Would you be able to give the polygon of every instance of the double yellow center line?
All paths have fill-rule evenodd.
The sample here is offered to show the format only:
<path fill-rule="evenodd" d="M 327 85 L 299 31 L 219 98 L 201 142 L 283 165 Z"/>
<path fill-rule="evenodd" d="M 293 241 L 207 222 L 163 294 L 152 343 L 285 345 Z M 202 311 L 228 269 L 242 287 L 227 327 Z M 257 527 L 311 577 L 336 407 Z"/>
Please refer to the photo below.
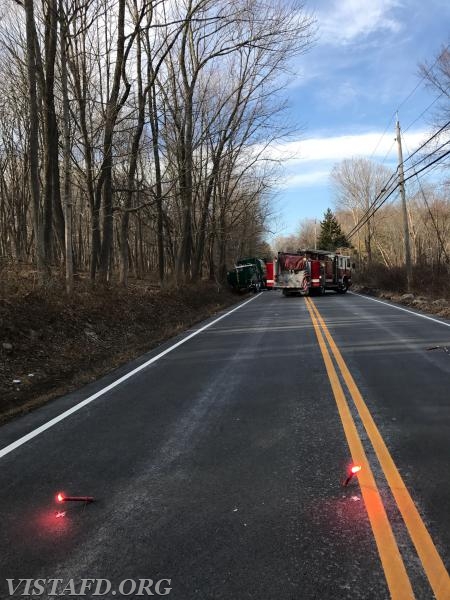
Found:
<path fill-rule="evenodd" d="M 392 600 L 406 600 L 415 597 L 409 578 L 376 484 L 375 479 L 360 438 L 335 366 L 335 362 L 372 445 L 421 562 L 432 589 L 437 600 L 450 600 L 450 577 L 425 525 L 399 473 L 397 468 L 346 364 L 314 302 L 307 297 L 306 302 L 325 364 L 353 461 L 362 466 L 358 479 L 391 596 Z M 331 357 L 330 350 L 334 358 L 334 363 Z"/>

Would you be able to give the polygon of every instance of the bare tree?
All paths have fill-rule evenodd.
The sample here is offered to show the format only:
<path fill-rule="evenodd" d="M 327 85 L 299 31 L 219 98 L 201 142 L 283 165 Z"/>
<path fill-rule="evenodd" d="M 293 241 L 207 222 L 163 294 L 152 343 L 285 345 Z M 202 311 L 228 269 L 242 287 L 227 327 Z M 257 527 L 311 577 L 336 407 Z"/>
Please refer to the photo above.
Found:
<path fill-rule="evenodd" d="M 420 74 L 427 82 L 432 90 L 439 92 L 439 107 L 436 124 L 438 129 L 444 122 L 450 121 L 450 48 L 446 44 L 441 50 L 432 65 L 425 63 L 419 65 Z"/>
<path fill-rule="evenodd" d="M 4 82 L 0 106 L 0 213 L 1 251 L 13 257 L 36 258 L 42 281 L 50 272 L 50 266 L 65 262 L 67 292 L 72 293 L 73 268 L 90 269 L 91 278 L 106 281 L 118 270 L 120 281 L 126 286 L 129 268 L 139 275 L 156 272 L 161 283 L 173 276 L 179 281 L 201 278 L 208 268 L 209 277 L 224 276 L 227 263 L 240 252 L 259 250 L 270 210 L 268 191 L 274 180 L 260 150 L 287 130 L 277 121 L 283 106 L 272 99 L 289 59 L 310 46 L 311 20 L 298 2 L 269 5 L 261 1 L 189 0 L 174 3 L 169 0 L 45 0 L 40 4 L 27 1 L 23 6 L 19 1 L 0 24 L 0 50 L 11 59 L 0 64 Z"/>
<path fill-rule="evenodd" d="M 351 214 L 355 226 L 368 210 L 372 203 L 382 190 L 385 183 L 389 178 L 390 172 L 384 167 L 363 158 L 352 158 L 343 161 L 334 167 L 331 177 L 335 192 L 335 206 L 337 210 L 348 210 Z M 376 228 L 376 222 L 379 217 L 378 213 L 376 217 L 369 218 L 364 228 L 364 254 L 370 266 L 373 256 L 373 240 Z M 357 245 L 359 257 L 363 254 L 359 230 L 358 232 Z"/>
<path fill-rule="evenodd" d="M 24 5 L 26 21 L 26 36 L 27 62 L 29 105 L 29 151 L 30 173 L 30 183 L 33 211 L 33 223 L 37 254 L 37 267 L 42 282 L 48 277 L 48 266 L 46 262 L 46 253 L 44 231 L 41 214 L 40 201 L 39 160 L 39 143 L 38 139 L 39 129 L 36 71 L 36 57 L 37 39 L 35 22 L 34 17 L 34 4 L 33 0 L 24 0 Z"/>
<path fill-rule="evenodd" d="M 284 64 L 293 54 L 304 51 L 310 43 L 311 21 L 303 14 L 301 18 L 281 4 L 268 6 L 257 1 L 246 3 L 211 2 L 207 0 L 188 0 L 183 17 L 185 23 L 175 55 L 171 53 L 167 79 L 172 99 L 178 99 L 170 103 L 174 127 L 174 140 L 178 169 L 178 192 L 180 196 L 183 220 L 176 269 L 177 279 L 188 278 L 191 273 L 196 279 L 200 272 L 206 236 L 206 222 L 222 154 L 228 139 L 239 127 L 244 114 L 253 101 L 251 111 L 258 102 L 256 95 L 272 78 L 275 72 L 280 73 Z M 209 82 L 208 69 L 217 69 L 217 61 L 224 61 L 228 75 L 235 55 L 239 66 L 235 79 L 230 81 L 230 89 L 226 90 L 208 127 L 214 127 L 222 111 L 227 115 L 221 122 L 220 133 L 203 155 L 209 157 L 211 165 L 202 208 L 197 241 L 193 236 L 193 221 L 195 194 L 193 178 L 194 152 L 198 149 L 201 153 L 202 133 L 195 125 L 201 113 L 200 105 L 207 99 L 202 84 L 205 80 Z M 194 251 L 194 263 L 192 259 L 194 244 L 198 242 Z"/>
<path fill-rule="evenodd" d="M 65 256 L 66 278 L 66 291 L 69 296 L 73 294 L 73 265 L 72 242 L 72 210 L 71 187 L 71 144 L 70 121 L 70 112 L 68 88 L 68 62 L 67 58 L 68 44 L 68 25 L 66 15 L 67 13 L 64 0 L 59 0 L 60 39 L 61 59 L 61 82 L 63 113 L 63 161 L 64 179 L 63 198 L 65 229 Z"/>

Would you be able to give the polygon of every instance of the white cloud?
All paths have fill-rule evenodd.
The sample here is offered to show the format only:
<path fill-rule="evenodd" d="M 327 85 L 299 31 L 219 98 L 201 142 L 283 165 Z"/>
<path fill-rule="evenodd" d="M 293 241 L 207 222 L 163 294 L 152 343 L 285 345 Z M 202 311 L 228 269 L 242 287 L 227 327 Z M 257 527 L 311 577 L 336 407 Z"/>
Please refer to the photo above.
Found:
<path fill-rule="evenodd" d="M 308 161 L 339 161 L 356 156 L 370 158 L 377 160 L 384 159 L 386 155 L 396 156 L 396 150 L 394 138 L 394 133 L 384 135 L 380 132 L 373 132 L 364 134 L 313 138 L 293 141 L 275 145 L 268 149 L 268 155 L 271 159 L 278 160 L 294 165 Z M 427 135 L 424 131 L 408 133 L 403 134 L 409 149 L 418 147 Z"/>
<path fill-rule="evenodd" d="M 363 157 L 390 166 L 397 164 L 397 147 L 394 137 L 394 132 L 383 135 L 381 131 L 362 134 L 356 135 L 321 137 L 293 141 L 275 145 L 266 150 L 266 157 L 282 163 L 284 168 L 284 176 L 278 187 L 285 190 L 306 187 L 311 188 L 328 184 L 330 174 L 335 164 L 345 159 L 356 157 Z M 407 132 L 402 136 L 405 142 L 404 153 L 405 157 L 422 143 L 429 135 L 424 131 Z"/>
<path fill-rule="evenodd" d="M 287 176 L 282 182 L 280 187 L 285 188 L 311 187 L 312 186 L 325 183 L 329 180 L 330 173 L 329 169 L 325 170 L 317 170 L 313 169 L 313 170 L 300 173 L 294 173 Z"/>
<path fill-rule="evenodd" d="M 402 27 L 401 21 L 395 18 L 393 14 L 394 9 L 400 7 L 401 3 L 397 0 L 334 0 L 326 9 L 317 12 L 320 42 L 335 45 L 344 45 L 375 32 L 387 31 L 393 33 L 400 31 Z"/>

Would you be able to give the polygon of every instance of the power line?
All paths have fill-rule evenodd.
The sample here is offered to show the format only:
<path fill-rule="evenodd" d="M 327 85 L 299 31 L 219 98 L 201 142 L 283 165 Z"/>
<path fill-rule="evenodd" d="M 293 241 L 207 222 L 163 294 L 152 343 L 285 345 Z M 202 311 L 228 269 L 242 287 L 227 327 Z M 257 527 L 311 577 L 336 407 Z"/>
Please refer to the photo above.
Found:
<path fill-rule="evenodd" d="M 371 215 L 370 214 L 372 210 L 375 206 L 379 199 L 388 191 L 391 184 L 391 180 L 397 176 L 397 171 L 392 174 L 390 178 L 383 187 L 374 200 L 369 206 L 363 214 L 360 220 L 355 225 L 346 237 L 352 237 L 367 222 Z M 392 192 L 399 187 L 397 183 Z"/>
<path fill-rule="evenodd" d="M 401 107 L 405 105 L 407 101 L 411 98 L 420 86 L 427 76 L 425 72 L 419 80 L 416 85 L 413 89 L 404 99 L 397 107 L 395 111 L 392 114 L 382 134 L 369 158 L 370 161 L 375 154 L 382 140 L 386 134 L 394 118 L 399 111 Z M 443 91 L 439 96 L 435 98 L 431 104 L 411 123 L 408 126 L 404 131 L 406 131 L 412 127 L 437 101 L 444 93 Z M 432 65 L 429 70 L 431 72 L 434 68 L 439 60 L 442 53 L 440 52 Z M 382 161 L 384 163 L 388 155 L 392 149 L 393 144 Z M 449 47 L 447 45 L 446 49 Z"/>
<path fill-rule="evenodd" d="M 404 132 L 408 131 L 431 107 L 438 101 L 445 92 L 443 91 L 431 102 L 415 120 L 406 127 L 403 131 Z"/>
<path fill-rule="evenodd" d="M 434 104 L 444 93 L 443 91 L 439 96 L 435 98 L 431 104 L 410 124 L 407 127 L 404 131 L 405 132 L 423 116 Z M 420 79 L 418 83 L 414 89 L 402 103 L 401 103 L 397 109 L 399 112 L 399 108 L 404 105 L 409 98 L 410 98 L 427 76 L 427 73 L 425 72 Z M 443 54 L 440 51 L 430 69 L 427 71 L 431 73 Z M 448 46 L 443 50 L 447 50 Z"/>
<path fill-rule="evenodd" d="M 347 236 L 349 238 L 353 237 L 386 202 L 392 195 L 400 185 L 400 181 L 390 190 L 392 180 L 396 177 L 399 167 L 395 171 L 384 185 L 376 197 L 363 214 L 361 218 L 352 229 Z M 417 171 L 415 171 L 416 166 L 427 160 L 445 147 L 450 141 L 449 140 L 431 152 L 417 161 L 412 165 L 406 168 L 405 172 L 414 170 L 413 174 L 403 178 L 403 184 L 414 176 L 420 181 L 418 175 L 428 169 L 433 168 L 450 153 L 450 150 L 444 153 L 425 165 Z M 450 125 L 450 120 L 436 132 L 402 162 L 402 166 L 420 151 Z M 445 91 L 441 92 L 404 131 L 409 129 L 439 100 Z M 426 76 L 426 72 L 413 89 L 399 105 L 396 112 L 409 100 L 419 87 Z M 371 159 L 378 148 L 390 125 L 395 114 L 393 113 L 383 133 L 370 157 Z M 432 71 L 441 56 L 440 53 L 428 71 Z M 383 164 L 392 149 L 393 143 L 384 158 Z M 387 194 L 384 198 L 383 199 L 383 194 Z"/>
<path fill-rule="evenodd" d="M 416 154 L 425 146 L 436 137 L 445 129 L 450 125 L 450 121 L 446 123 L 436 132 L 418 148 L 404 160 L 404 163 L 409 160 Z"/>
<path fill-rule="evenodd" d="M 444 129 L 450 124 L 450 121 L 444 125 L 441 129 L 428 139 L 417 149 L 409 156 L 403 161 L 404 163 L 409 160 L 425 146 L 440 133 Z M 389 150 L 385 156 L 382 162 L 384 162 L 391 151 L 395 143 L 395 139 Z M 449 142 L 444 142 L 443 146 L 447 144 Z M 434 154 L 439 148 L 435 150 L 433 152 Z M 412 167 L 407 167 L 407 171 L 410 168 Z"/>
<path fill-rule="evenodd" d="M 448 255 L 438 227 L 434 216 L 431 210 L 427 199 L 421 182 L 419 177 L 417 173 L 413 173 L 416 176 L 420 191 L 425 204 L 429 214 L 439 242 L 442 250 L 445 256 L 447 263 L 450 263 L 450 260 Z M 407 146 L 406 141 L 404 140 L 406 148 Z M 425 227 L 426 226 L 426 222 L 424 218 Z M 409 151 L 407 147 L 408 153 Z"/>
<path fill-rule="evenodd" d="M 436 164 L 432 166 L 426 174 L 425 173 L 418 177 L 419 180 L 427 175 L 428 175 L 434 171 L 436 171 L 439 169 L 441 169 L 441 166 L 438 164 Z"/>
<path fill-rule="evenodd" d="M 388 191 L 384 188 L 371 205 L 364 215 L 347 236 L 349 238 L 353 237 L 385 203 L 399 187 L 399 183 L 397 183 L 393 189 L 389 193 L 377 206 L 375 206 L 380 198 L 382 193 Z M 403 179 L 403 184 L 410 179 L 418 175 L 438 162 L 450 154 L 450 149 L 448 151 L 434 159 L 434 160 L 409 176 Z"/>
<path fill-rule="evenodd" d="M 381 199 L 382 195 L 388 192 L 392 180 L 396 177 L 398 169 L 392 174 L 374 200 L 366 210 L 359 221 L 355 225 L 349 233 L 347 237 L 352 238 L 367 222 L 392 194 L 399 186 L 398 182 L 396 185 L 389 193 L 387 197 L 381 202 L 379 206 L 375 208 L 377 202 Z M 441 133 L 450 123 L 450 121 L 444 125 L 403 161 L 403 165 L 408 161 L 431 141 Z M 405 172 L 409 171 L 425 160 L 429 158 L 448 144 L 450 140 L 449 140 L 422 158 L 412 165 L 406 168 Z M 442 155 L 416 172 L 417 175 L 433 165 L 446 156 L 449 152 Z M 404 178 L 403 182 L 410 180 L 411 176 Z"/>
<path fill-rule="evenodd" d="M 387 124 L 385 129 L 377 143 L 375 148 L 371 154 L 369 158 L 370 161 L 375 154 L 382 140 L 386 134 L 396 114 L 396 112 L 394 112 L 390 118 L 388 124 Z M 389 150 L 388 155 L 390 151 L 391 150 Z M 384 162 L 385 158 L 383 161 Z"/>
<path fill-rule="evenodd" d="M 385 203 L 399 187 L 398 183 L 380 203 L 377 207 L 373 209 L 371 213 L 367 215 L 367 218 L 363 221 L 358 222 L 354 229 L 347 237 L 351 238 L 367 223 L 369 219 L 373 217 L 374 215 Z"/>
<path fill-rule="evenodd" d="M 444 158 L 450 154 L 450 150 L 448 150 L 448 151 L 438 157 L 430 163 L 426 165 L 414 173 L 405 178 L 404 181 L 406 181 L 417 175 L 430 167 Z"/>
<path fill-rule="evenodd" d="M 393 147 L 395 144 L 395 138 L 391 145 L 389 149 L 385 155 L 381 163 L 382 164 L 384 164 L 388 156 L 391 152 Z"/>

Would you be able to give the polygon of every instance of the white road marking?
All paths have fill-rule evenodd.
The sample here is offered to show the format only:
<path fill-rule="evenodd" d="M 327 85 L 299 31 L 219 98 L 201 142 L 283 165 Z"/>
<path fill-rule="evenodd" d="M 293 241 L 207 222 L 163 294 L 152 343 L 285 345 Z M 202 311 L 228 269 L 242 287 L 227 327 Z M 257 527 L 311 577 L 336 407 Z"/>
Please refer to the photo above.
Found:
<path fill-rule="evenodd" d="M 190 334 L 184 338 L 144 363 L 84 400 L 22 437 L 0 450 L 0 459 L 19 447 L 73 414 L 125 381 L 129 379 L 170 352 L 215 324 L 260 296 L 260 293 L 204 326 Z"/>
<path fill-rule="evenodd" d="M 386 306 L 400 310 L 409 313 L 418 317 L 426 319 L 448 327 L 450 327 L 450 323 L 445 322 L 431 317 L 426 315 L 421 314 L 405 308 L 380 300 L 354 292 L 349 292 L 349 293 L 363 298 L 369 300 L 380 303 Z"/>

